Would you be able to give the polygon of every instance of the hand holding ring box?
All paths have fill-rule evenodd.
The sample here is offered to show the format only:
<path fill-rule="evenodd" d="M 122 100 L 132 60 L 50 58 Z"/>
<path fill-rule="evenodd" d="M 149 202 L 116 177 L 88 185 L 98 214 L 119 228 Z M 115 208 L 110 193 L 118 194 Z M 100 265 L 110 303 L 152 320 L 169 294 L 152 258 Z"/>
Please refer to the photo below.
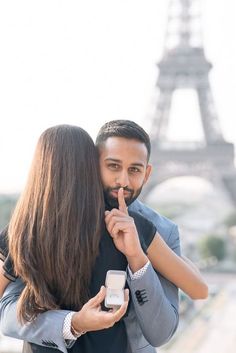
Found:
<path fill-rule="evenodd" d="M 108 271 L 107 271 L 105 283 L 106 289 L 105 305 L 107 308 L 111 308 L 115 307 L 120 306 L 124 303 L 124 290 L 126 279 L 126 271 L 110 270 Z"/>

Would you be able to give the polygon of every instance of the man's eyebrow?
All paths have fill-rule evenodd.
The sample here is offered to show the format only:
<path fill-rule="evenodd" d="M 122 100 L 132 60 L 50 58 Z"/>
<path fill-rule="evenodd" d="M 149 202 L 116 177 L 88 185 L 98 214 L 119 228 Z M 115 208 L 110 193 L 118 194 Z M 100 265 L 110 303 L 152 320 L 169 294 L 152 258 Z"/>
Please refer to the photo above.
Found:
<path fill-rule="evenodd" d="M 123 162 L 119 159 L 108 157 L 104 159 L 106 160 L 105 161 L 118 163 L 122 163 Z M 130 165 L 136 167 L 140 167 L 144 168 L 145 166 L 145 164 L 144 163 L 136 162 L 135 163 L 131 163 Z"/>
<path fill-rule="evenodd" d="M 121 163 L 121 160 L 113 158 L 108 157 L 104 159 L 106 160 L 104 161 L 110 161 L 114 162 Z"/>
<path fill-rule="evenodd" d="M 139 162 L 135 163 L 132 163 L 131 166 L 138 167 L 144 167 L 146 166 L 142 163 L 137 163 Z"/>

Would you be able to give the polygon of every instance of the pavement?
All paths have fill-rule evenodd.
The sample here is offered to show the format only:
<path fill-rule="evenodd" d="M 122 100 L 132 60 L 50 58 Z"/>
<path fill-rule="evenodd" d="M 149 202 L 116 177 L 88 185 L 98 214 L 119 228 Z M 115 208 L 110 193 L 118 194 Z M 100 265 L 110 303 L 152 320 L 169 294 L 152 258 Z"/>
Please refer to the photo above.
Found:
<path fill-rule="evenodd" d="M 236 353 L 236 280 L 234 276 L 233 281 L 224 284 L 218 294 L 213 298 L 207 301 L 206 304 L 197 315 L 191 323 L 189 323 L 181 333 L 172 339 L 170 343 L 156 350 L 159 353 Z"/>

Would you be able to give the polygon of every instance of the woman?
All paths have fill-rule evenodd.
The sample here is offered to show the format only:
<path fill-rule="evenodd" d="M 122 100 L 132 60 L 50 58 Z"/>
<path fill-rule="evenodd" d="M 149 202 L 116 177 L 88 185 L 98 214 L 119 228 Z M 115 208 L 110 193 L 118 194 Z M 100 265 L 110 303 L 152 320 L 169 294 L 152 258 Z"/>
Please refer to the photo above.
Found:
<path fill-rule="evenodd" d="M 22 322 L 32 321 L 38 314 L 51 309 L 59 309 L 82 310 L 89 299 L 97 293 L 100 285 L 104 283 L 104 274 L 112 263 L 112 269 L 127 269 L 127 259 L 119 252 L 111 247 L 112 238 L 108 237 L 104 228 L 104 207 L 103 192 L 99 174 L 98 159 L 95 147 L 90 137 L 83 129 L 66 125 L 49 128 L 41 136 L 38 143 L 26 187 L 17 205 L 10 223 L 8 233 L 10 254 L 13 260 L 15 274 L 20 276 L 26 285 L 20 297 L 17 309 Z M 145 244 L 145 249 L 155 268 L 181 288 L 186 288 L 186 282 L 202 285 L 201 277 L 193 272 L 190 267 L 170 250 L 156 233 L 154 226 L 144 219 L 140 221 L 145 223 L 145 234 L 139 235 L 141 244 Z M 126 293 L 126 299 L 124 305 L 116 312 L 103 313 L 113 318 L 114 332 L 114 343 L 118 332 L 122 332 L 124 328 L 121 321 L 115 324 L 124 314 L 127 308 L 128 298 Z M 87 322 L 86 331 L 95 330 L 105 328 L 104 323 L 94 329 L 92 314 Z M 140 245 L 135 226 L 130 231 L 135 240 L 135 245 Z M 104 251 L 108 245 L 113 252 L 111 259 Z M 137 225 L 142 217 L 134 214 Z M 2 288 L 6 285 L 1 279 Z M 8 257 L 7 262 L 12 262 Z"/>

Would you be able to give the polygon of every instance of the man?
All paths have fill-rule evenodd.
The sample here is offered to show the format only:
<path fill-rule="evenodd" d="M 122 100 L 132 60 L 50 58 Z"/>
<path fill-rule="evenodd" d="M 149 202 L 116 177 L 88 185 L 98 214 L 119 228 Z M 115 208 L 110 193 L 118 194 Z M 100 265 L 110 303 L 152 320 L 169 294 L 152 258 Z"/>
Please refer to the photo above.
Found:
<path fill-rule="evenodd" d="M 105 200 L 110 209 L 114 207 L 118 208 L 118 189 L 123 188 L 125 200 L 130 210 L 141 213 L 155 224 L 157 230 L 172 249 L 179 255 L 179 237 L 177 227 L 170 221 L 151 210 L 137 200 L 143 186 L 147 181 L 151 171 L 151 167 L 148 162 L 150 154 L 150 139 L 143 129 L 133 122 L 124 120 L 117 120 L 104 125 L 99 132 L 96 142 L 98 148 L 102 180 L 104 187 Z M 124 318 L 131 352 L 155 352 L 154 346 L 158 346 L 168 341 L 175 331 L 178 323 L 178 292 L 176 287 L 161 276 L 157 276 L 147 258 L 141 254 L 139 263 L 135 264 L 128 272 L 128 282 L 132 299 L 128 315 Z M 2 300 L 1 309 L 1 326 L 4 334 L 47 347 L 57 348 L 63 352 L 67 352 L 67 343 L 65 339 L 77 340 L 72 349 L 76 353 L 76 346 L 79 342 L 83 329 L 81 325 L 81 312 L 73 313 L 63 310 L 50 311 L 39 315 L 33 323 L 22 326 L 16 321 L 16 301 L 24 285 L 18 279 L 14 284 L 9 285 Z M 109 228 L 112 215 L 109 211 L 106 215 L 106 223 Z M 97 301 L 99 305 L 103 298 L 101 294 Z"/>

